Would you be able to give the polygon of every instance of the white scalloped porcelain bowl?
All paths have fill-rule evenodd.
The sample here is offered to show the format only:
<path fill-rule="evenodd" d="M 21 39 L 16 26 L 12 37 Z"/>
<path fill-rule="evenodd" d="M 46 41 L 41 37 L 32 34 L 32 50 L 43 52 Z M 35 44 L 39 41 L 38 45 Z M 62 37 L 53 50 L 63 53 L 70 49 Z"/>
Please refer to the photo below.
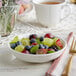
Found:
<path fill-rule="evenodd" d="M 64 40 L 59 37 L 62 41 L 64 45 L 63 49 L 60 50 L 54 53 L 48 54 L 37 55 L 29 54 L 24 54 L 16 51 L 11 48 L 10 49 L 10 45 L 9 45 L 10 51 L 15 57 L 19 59 L 27 62 L 38 63 L 48 62 L 57 58 L 62 54 L 67 45 L 65 40 Z M 19 38 L 28 37 L 30 35 L 28 34 L 24 35 L 19 35 Z"/>

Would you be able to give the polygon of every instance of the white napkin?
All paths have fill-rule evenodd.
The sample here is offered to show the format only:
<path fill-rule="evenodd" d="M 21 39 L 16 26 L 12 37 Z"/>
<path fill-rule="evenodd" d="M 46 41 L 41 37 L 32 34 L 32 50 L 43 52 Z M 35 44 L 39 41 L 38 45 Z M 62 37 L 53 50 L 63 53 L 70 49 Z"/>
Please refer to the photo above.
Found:
<path fill-rule="evenodd" d="M 68 57 L 68 53 L 66 52 L 65 52 L 62 58 L 59 62 L 57 66 L 54 71 L 53 70 L 52 76 L 61 76 L 62 73 L 65 65 L 67 62 Z M 69 51 L 69 47 L 67 47 L 66 51 Z"/>
<path fill-rule="evenodd" d="M 49 69 L 46 73 L 46 76 L 61 76 L 62 73 L 65 65 L 67 62 L 67 61 L 69 54 L 68 53 L 73 39 L 73 33 L 70 33 L 67 40 L 68 44 L 67 42 L 67 47 L 64 51 L 64 52 L 59 58 L 54 61 Z"/>

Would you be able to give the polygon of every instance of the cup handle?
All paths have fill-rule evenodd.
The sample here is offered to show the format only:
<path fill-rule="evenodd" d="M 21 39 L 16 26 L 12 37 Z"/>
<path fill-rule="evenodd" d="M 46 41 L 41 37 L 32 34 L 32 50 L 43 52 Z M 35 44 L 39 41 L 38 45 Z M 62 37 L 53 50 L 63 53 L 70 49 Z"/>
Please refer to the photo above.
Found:
<path fill-rule="evenodd" d="M 68 13 L 65 17 L 61 18 L 61 21 L 70 16 L 70 15 L 72 11 L 71 12 L 71 7 L 68 5 L 70 4 L 66 4 L 62 6 L 62 10 L 65 10 L 63 9 L 67 7 L 68 11 Z"/>

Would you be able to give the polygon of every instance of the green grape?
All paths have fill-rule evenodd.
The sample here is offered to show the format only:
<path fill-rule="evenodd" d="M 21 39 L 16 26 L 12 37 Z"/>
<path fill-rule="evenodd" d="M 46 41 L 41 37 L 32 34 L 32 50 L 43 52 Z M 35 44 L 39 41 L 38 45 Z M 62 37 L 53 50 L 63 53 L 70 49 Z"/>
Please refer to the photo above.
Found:
<path fill-rule="evenodd" d="M 54 40 L 54 44 L 59 38 L 55 37 L 53 40 Z"/>
<path fill-rule="evenodd" d="M 30 52 L 32 53 L 36 53 L 37 49 L 38 51 L 39 45 L 35 45 L 35 46 L 31 48 Z"/>
<path fill-rule="evenodd" d="M 38 37 L 36 40 L 36 41 L 38 44 L 42 44 L 41 43 L 39 39 Z"/>
<path fill-rule="evenodd" d="M 49 46 L 49 47 L 53 45 L 54 44 L 54 40 L 49 38 L 44 38 L 44 41 L 42 43 L 45 45 Z"/>
<path fill-rule="evenodd" d="M 24 50 L 24 46 L 22 45 L 18 45 L 15 49 L 16 51 L 21 52 Z"/>
<path fill-rule="evenodd" d="M 30 45 L 30 41 L 29 38 L 23 38 L 21 39 L 22 45 L 27 46 L 25 45 Z"/>
<path fill-rule="evenodd" d="M 18 41 L 19 41 L 19 39 L 17 35 L 15 38 L 14 36 L 14 38 L 10 43 L 10 44 L 15 43 Z"/>

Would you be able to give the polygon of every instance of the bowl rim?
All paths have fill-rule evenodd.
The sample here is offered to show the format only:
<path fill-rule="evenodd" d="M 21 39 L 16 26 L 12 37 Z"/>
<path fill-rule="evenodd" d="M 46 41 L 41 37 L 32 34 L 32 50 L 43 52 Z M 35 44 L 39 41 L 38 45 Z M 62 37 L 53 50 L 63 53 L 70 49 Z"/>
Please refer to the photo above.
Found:
<path fill-rule="evenodd" d="M 60 38 L 63 42 L 64 43 L 64 47 L 60 50 L 57 51 L 53 53 L 45 54 L 26 54 L 16 51 L 10 47 L 10 43 L 9 43 L 15 36 L 12 38 L 11 39 L 8 43 L 8 46 L 10 50 L 11 51 L 17 54 L 25 55 L 28 56 L 26 55 L 31 56 L 46 56 L 55 54 L 65 50 L 66 46 L 67 48 L 67 44 L 66 40 L 63 39 L 57 36 L 54 36 Z M 18 37 L 20 36 L 22 35 L 18 35 Z M 23 35 L 27 36 L 25 34 Z M 28 33 L 27 35 L 29 35 Z M 26 38 L 27 38 L 28 37 L 26 37 Z"/>

